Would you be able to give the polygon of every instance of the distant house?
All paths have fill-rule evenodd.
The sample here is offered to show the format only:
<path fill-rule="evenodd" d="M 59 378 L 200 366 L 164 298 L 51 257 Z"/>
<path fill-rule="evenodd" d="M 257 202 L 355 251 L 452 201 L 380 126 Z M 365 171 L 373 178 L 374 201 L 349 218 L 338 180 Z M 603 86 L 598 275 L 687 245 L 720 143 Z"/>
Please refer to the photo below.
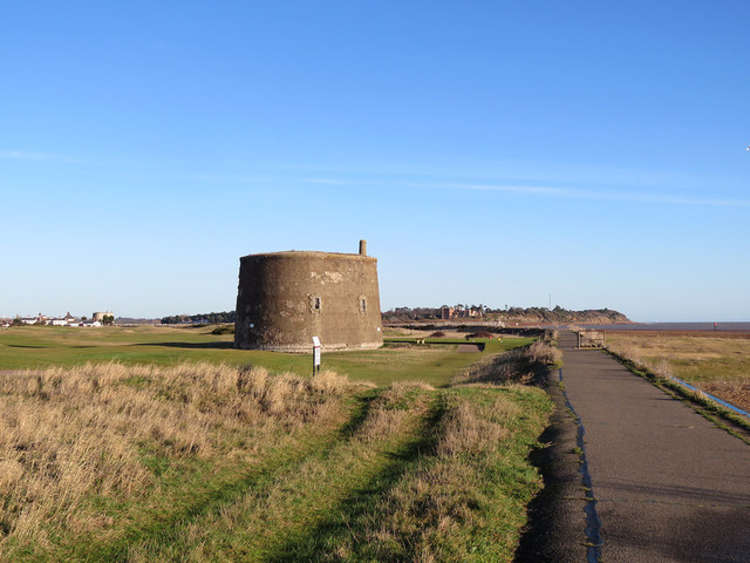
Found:
<path fill-rule="evenodd" d="M 94 321 L 98 321 L 103 322 L 105 318 L 106 317 L 110 317 L 114 318 L 114 316 L 113 312 L 109 311 L 98 311 L 92 313 L 92 320 Z"/>
<path fill-rule="evenodd" d="M 42 324 L 46 324 L 47 318 L 44 314 L 39 313 L 36 317 L 23 317 L 19 319 L 23 324 L 28 325 Z"/>
<path fill-rule="evenodd" d="M 69 312 L 63 317 L 57 317 L 49 319 L 46 322 L 47 325 L 56 326 L 76 326 L 77 324 L 75 318 Z"/>
<path fill-rule="evenodd" d="M 440 319 L 447 320 L 461 318 L 480 318 L 484 316 L 484 312 L 482 306 L 476 306 L 466 307 L 461 304 L 459 304 L 453 307 L 447 306 L 441 307 L 440 314 Z"/>

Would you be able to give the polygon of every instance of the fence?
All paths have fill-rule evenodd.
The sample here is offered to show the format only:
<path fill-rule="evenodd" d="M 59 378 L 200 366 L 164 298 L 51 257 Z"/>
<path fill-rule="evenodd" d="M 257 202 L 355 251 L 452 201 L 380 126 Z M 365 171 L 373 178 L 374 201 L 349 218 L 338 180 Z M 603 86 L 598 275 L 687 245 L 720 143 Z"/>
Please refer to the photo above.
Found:
<path fill-rule="evenodd" d="M 603 331 L 592 331 L 594 330 L 586 331 L 582 330 L 577 332 L 578 340 L 578 348 L 601 348 L 605 346 L 606 340 L 606 333 Z"/>

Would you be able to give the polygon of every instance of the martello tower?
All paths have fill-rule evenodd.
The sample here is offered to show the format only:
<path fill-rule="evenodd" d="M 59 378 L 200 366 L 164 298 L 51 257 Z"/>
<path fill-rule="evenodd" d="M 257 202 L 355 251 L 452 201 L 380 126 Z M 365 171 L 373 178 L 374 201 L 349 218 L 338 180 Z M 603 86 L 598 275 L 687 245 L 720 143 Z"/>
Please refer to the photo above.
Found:
<path fill-rule="evenodd" d="M 288 352 L 310 352 L 313 336 L 319 336 L 324 351 L 373 349 L 381 346 L 383 342 L 376 259 L 366 255 L 366 242 L 362 240 L 357 254 L 333 253 L 313 251 L 290 251 L 250 255 L 240 258 L 240 267 L 235 329 L 235 347 Z"/>

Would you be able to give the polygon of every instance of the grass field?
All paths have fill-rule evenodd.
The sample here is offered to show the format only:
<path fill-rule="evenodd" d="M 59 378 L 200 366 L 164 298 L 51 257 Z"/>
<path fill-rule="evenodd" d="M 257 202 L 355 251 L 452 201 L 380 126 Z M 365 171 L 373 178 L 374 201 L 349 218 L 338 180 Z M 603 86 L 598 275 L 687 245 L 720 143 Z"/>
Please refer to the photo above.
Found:
<path fill-rule="evenodd" d="M 311 370 L 311 357 L 306 355 L 232 349 L 232 334 L 214 335 L 211 327 L 196 328 L 144 327 L 71 328 L 67 327 L 14 327 L 0 331 L 0 370 L 38 369 L 50 366 L 70 366 L 113 361 L 127 365 L 142 364 L 168 366 L 186 362 L 224 363 L 239 366 L 253 365 L 262 366 L 274 372 L 291 372 L 306 376 Z M 454 374 L 482 357 L 482 352 L 461 352 L 451 345 L 436 347 L 426 346 L 356 352 L 327 353 L 323 355 L 323 368 L 329 368 L 354 380 L 368 380 L 380 385 L 406 377 L 438 386 L 446 384 Z M 533 339 L 517 338 L 505 338 L 501 344 L 494 340 L 486 347 L 485 354 L 501 352 L 529 344 Z M 487 339 L 475 339 L 486 343 Z"/>
<path fill-rule="evenodd" d="M 731 402 L 746 410 L 750 409 L 750 339 L 736 334 L 706 333 L 692 335 L 684 333 L 654 332 L 642 333 L 634 331 L 611 332 L 607 333 L 608 345 L 613 351 L 624 357 L 646 365 L 659 375 L 673 375 L 691 383 L 704 390 Z"/>
<path fill-rule="evenodd" d="M 439 350 L 398 350 L 346 355 L 343 359 L 358 376 L 386 369 L 389 361 L 403 364 L 379 379 L 391 380 L 429 373 L 447 386 L 437 389 L 425 383 L 390 382 L 377 386 L 352 380 L 328 371 L 314 378 L 288 374 L 273 375 L 257 365 L 264 355 L 240 352 L 242 360 L 227 355 L 234 350 L 205 347 L 184 350 L 216 355 L 210 363 L 186 363 L 175 366 L 102 364 L 0 376 L 0 560 L 213 561 L 218 560 L 511 561 L 526 517 L 525 506 L 542 485 L 527 456 L 547 422 L 552 406 L 542 389 L 516 384 L 537 368 L 532 354 L 517 350 L 504 357 Z M 39 342 L 49 362 L 62 355 L 69 363 L 106 358 L 105 350 L 137 348 L 125 357 L 140 364 L 153 353 L 162 364 L 172 363 L 172 347 L 147 342 L 222 342 L 199 332 L 141 332 L 139 345 L 134 332 L 63 334 L 64 345 L 55 334 L 43 331 L 3 336 L 3 347 L 9 342 Z M 3 348 L 4 359 L 15 358 L 12 367 L 31 366 Z M 230 357 L 237 364 L 255 363 L 256 367 L 243 369 L 227 365 Z M 482 357 L 481 369 L 465 369 L 467 364 Z M 88 351 L 92 356 L 77 358 L 76 350 Z M 75 348 L 82 338 L 90 348 Z"/>

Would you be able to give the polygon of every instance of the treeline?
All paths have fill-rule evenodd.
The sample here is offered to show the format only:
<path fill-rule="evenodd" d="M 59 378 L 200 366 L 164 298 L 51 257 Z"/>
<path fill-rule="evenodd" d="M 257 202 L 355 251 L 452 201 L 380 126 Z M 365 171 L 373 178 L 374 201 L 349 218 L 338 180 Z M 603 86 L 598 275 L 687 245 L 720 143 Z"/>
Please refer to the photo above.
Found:
<path fill-rule="evenodd" d="M 421 307 L 409 308 L 411 307 L 397 307 L 397 308 L 386 311 L 382 313 L 383 320 L 394 321 L 424 320 L 441 318 L 441 308 Z"/>
<path fill-rule="evenodd" d="M 164 317 L 160 320 L 162 324 L 210 324 L 233 323 L 235 322 L 235 311 L 226 311 L 224 312 L 215 312 L 191 315 L 176 315 Z"/>
<path fill-rule="evenodd" d="M 570 310 L 557 306 L 552 309 L 544 307 L 532 307 L 528 308 L 512 307 L 505 309 L 500 309 L 490 310 L 491 316 L 501 320 L 526 319 L 538 319 L 544 322 L 609 322 L 614 323 L 629 322 L 628 317 L 622 313 L 606 308 L 596 309 Z"/>
<path fill-rule="evenodd" d="M 569 310 L 559 306 L 549 309 L 545 307 L 509 307 L 502 309 L 495 309 L 481 305 L 477 306 L 471 306 L 465 305 L 466 309 L 480 309 L 485 320 L 494 320 L 509 321 L 513 320 L 526 321 L 530 320 L 545 322 L 601 322 L 605 321 L 614 323 L 630 321 L 625 315 L 617 311 L 606 308 L 599 309 Z M 420 321 L 441 319 L 441 307 L 399 307 L 383 312 L 382 316 L 384 321 L 397 322 Z M 161 324 L 218 324 L 235 322 L 235 311 L 227 311 L 190 315 L 178 315 L 168 316 L 161 319 Z"/>
<path fill-rule="evenodd" d="M 464 305 L 464 309 L 476 309 L 481 310 L 484 320 L 517 321 L 566 322 L 599 322 L 606 321 L 614 323 L 630 321 L 625 315 L 617 311 L 606 308 L 598 309 L 570 310 L 557 306 L 552 309 L 545 307 L 530 307 L 526 308 L 518 307 L 493 308 L 481 305 L 477 306 Z M 383 320 L 393 322 L 421 321 L 428 320 L 440 319 L 442 307 L 397 307 L 383 313 Z"/>

